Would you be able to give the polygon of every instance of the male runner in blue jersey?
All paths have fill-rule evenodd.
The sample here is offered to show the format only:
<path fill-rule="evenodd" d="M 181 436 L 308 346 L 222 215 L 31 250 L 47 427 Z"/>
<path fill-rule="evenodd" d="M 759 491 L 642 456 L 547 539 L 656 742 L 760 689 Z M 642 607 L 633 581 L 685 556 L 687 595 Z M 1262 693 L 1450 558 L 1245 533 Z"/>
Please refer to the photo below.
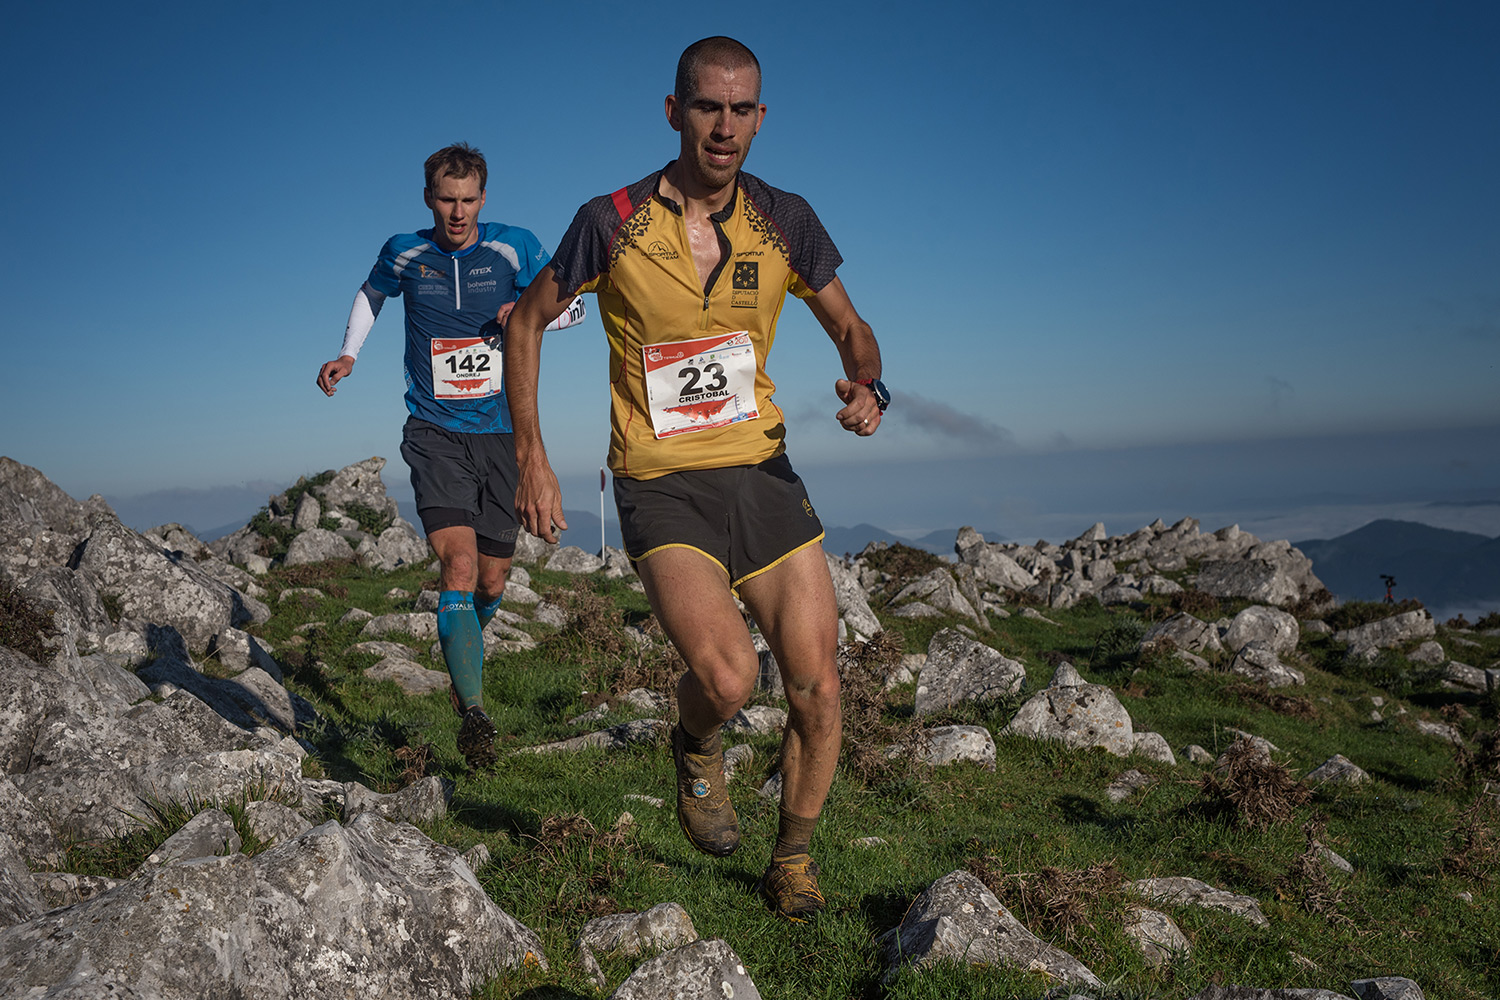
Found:
<path fill-rule="evenodd" d="M 477 220 L 485 201 L 487 165 L 479 151 L 463 143 L 437 150 L 425 163 L 424 201 L 433 214 L 433 228 L 389 238 L 353 303 L 340 356 L 322 366 L 316 383 L 329 396 L 349 373 L 386 297 L 405 295 L 405 397 L 410 414 L 404 428 L 401 452 L 410 469 L 419 517 L 441 564 L 438 632 L 452 684 L 453 703 L 463 719 L 456 743 L 472 769 L 493 764 L 495 729 L 482 707 L 483 629 L 500 605 L 518 534 L 514 500 L 518 477 L 510 416 L 502 378 L 501 327 L 518 297 L 550 259 L 530 230 Z M 564 327 L 583 318 L 581 299 L 556 324 Z"/>

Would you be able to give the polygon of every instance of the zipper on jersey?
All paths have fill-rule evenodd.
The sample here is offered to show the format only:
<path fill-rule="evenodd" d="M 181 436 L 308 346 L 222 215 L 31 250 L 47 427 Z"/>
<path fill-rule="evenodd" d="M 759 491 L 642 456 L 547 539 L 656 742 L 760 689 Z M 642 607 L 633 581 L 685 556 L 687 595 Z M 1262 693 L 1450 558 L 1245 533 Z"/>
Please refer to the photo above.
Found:
<path fill-rule="evenodd" d="M 453 274 L 455 297 L 455 311 L 461 311 L 460 276 L 460 263 L 457 256 L 451 256 L 453 267 Z"/>

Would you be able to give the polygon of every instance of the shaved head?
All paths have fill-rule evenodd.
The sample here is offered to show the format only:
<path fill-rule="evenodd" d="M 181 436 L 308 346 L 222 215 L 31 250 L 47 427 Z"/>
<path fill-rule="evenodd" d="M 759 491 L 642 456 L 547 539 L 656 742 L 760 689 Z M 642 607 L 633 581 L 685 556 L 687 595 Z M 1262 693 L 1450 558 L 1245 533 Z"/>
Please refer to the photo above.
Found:
<path fill-rule="evenodd" d="M 677 67 L 674 92 L 679 102 L 686 104 L 696 97 L 699 72 L 705 66 L 711 65 L 733 70 L 753 68 L 757 74 L 756 101 L 759 97 L 760 64 L 752 51 L 742 43 L 726 36 L 712 36 L 693 43 L 682 53 Z"/>

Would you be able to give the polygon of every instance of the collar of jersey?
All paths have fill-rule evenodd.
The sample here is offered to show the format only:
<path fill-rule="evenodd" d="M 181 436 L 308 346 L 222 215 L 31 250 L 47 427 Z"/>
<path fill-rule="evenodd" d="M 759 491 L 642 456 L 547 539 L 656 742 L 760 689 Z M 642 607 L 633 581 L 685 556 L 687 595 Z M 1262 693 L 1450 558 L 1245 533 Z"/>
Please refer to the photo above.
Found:
<path fill-rule="evenodd" d="M 416 235 L 428 242 L 436 252 L 451 257 L 464 257 L 482 245 L 485 241 L 489 223 L 479 223 L 479 235 L 474 243 L 463 249 L 456 251 L 448 251 L 443 249 L 436 239 L 436 227 L 418 231 Z"/>
<path fill-rule="evenodd" d="M 671 166 L 671 162 L 654 177 L 652 190 L 655 198 L 679 216 L 683 214 L 682 206 L 660 192 L 660 184 L 666 169 Z M 709 216 L 712 221 L 720 223 L 726 222 L 732 215 L 737 203 L 740 185 L 740 179 L 737 172 L 735 180 L 734 191 L 725 207 Z"/>

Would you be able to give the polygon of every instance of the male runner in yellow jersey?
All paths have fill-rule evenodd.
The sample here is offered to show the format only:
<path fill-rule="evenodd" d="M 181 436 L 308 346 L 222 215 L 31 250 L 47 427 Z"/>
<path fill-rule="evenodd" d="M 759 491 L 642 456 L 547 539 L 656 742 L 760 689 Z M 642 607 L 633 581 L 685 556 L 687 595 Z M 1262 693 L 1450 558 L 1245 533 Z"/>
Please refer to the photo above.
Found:
<path fill-rule="evenodd" d="M 515 508 L 524 527 L 549 541 L 564 523 L 558 484 L 542 443 L 536 403 L 542 329 L 580 292 L 595 292 L 609 342 L 612 415 L 609 458 L 626 551 L 637 566 L 653 610 L 689 667 L 678 686 L 679 724 L 672 730 L 680 823 L 691 844 L 708 854 L 727 855 L 739 846 L 738 824 L 725 787 L 720 729 L 750 698 L 759 660 L 733 596 L 737 592 L 757 621 L 781 669 L 790 711 L 782 751 L 783 788 L 778 836 L 760 889 L 777 913 L 806 920 L 825 906 L 809 850 L 812 830 L 831 786 L 841 735 L 835 596 L 821 546 L 822 527 L 784 453 L 785 426 L 765 366 L 786 291 L 805 300 L 837 347 L 845 377 L 835 380 L 841 426 L 862 437 L 876 432 L 887 401 L 876 339 L 856 311 L 835 272 L 842 258 L 806 202 L 739 170 L 765 117 L 758 60 L 734 39 L 714 36 L 691 45 L 682 55 L 665 116 L 681 137 L 679 157 L 659 172 L 582 206 L 552 260 L 519 300 L 506 329 L 505 366 L 520 476 Z"/>

